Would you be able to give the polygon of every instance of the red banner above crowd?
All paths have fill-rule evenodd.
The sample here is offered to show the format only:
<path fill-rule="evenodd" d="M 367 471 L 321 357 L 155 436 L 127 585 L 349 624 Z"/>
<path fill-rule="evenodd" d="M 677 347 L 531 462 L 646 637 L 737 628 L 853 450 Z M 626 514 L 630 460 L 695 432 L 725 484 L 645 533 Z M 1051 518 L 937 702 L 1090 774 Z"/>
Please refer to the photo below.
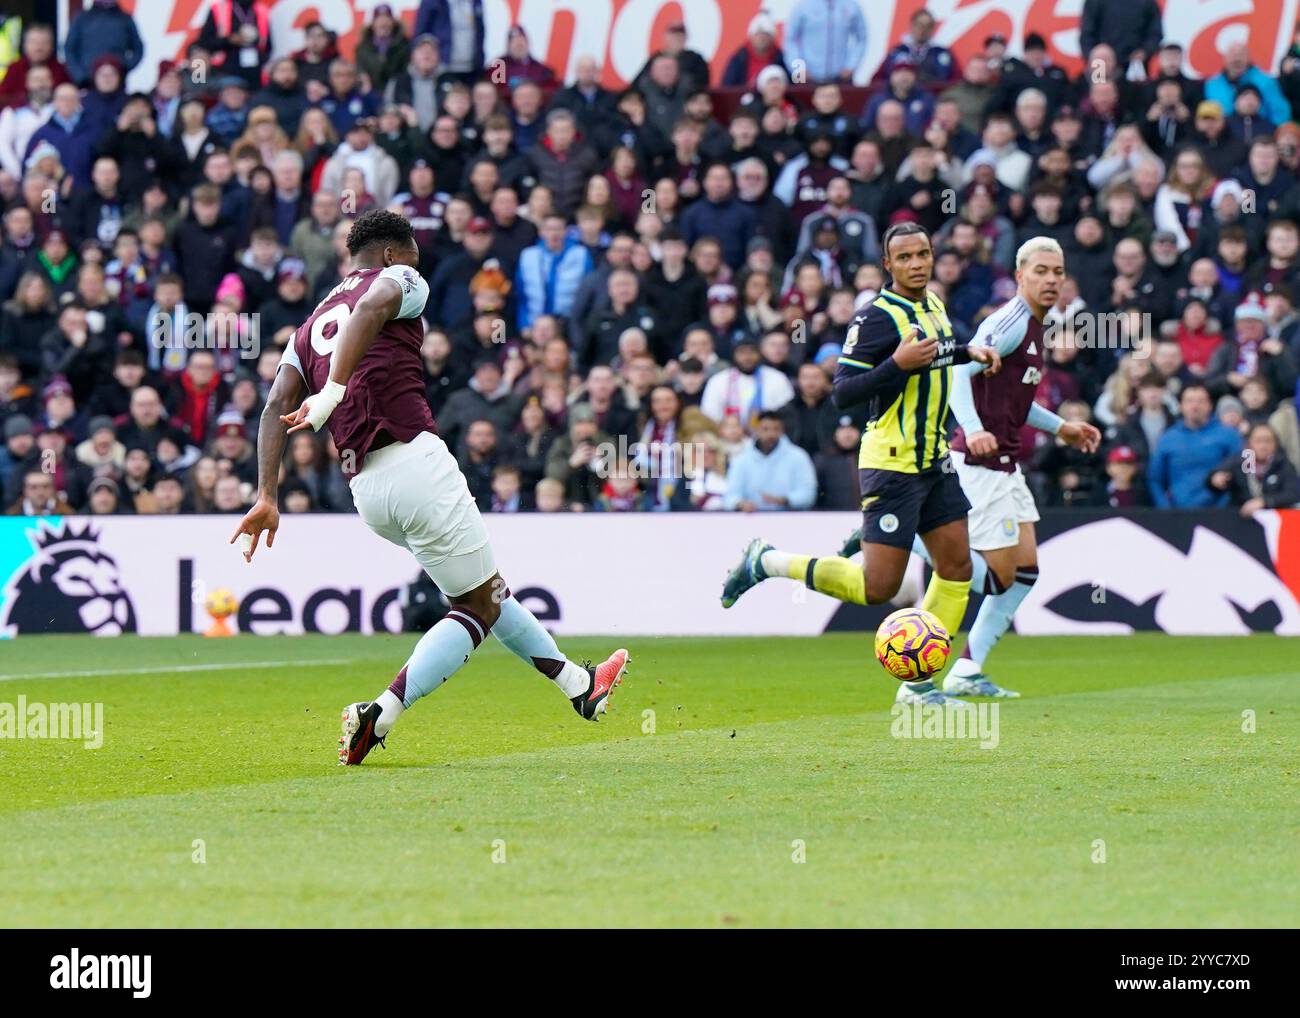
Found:
<path fill-rule="evenodd" d="M 749 22 L 760 9 L 767 9 L 776 25 L 778 45 L 784 41 L 785 24 L 798 0 L 706 0 L 683 4 L 674 0 L 488 0 L 484 4 L 488 61 L 504 51 L 507 27 L 516 21 L 528 31 L 534 54 L 567 78 L 579 56 L 594 55 L 603 62 L 605 85 L 620 88 L 636 75 L 670 23 L 685 22 L 689 46 L 709 61 L 715 85 L 728 58 L 744 44 Z M 867 46 L 854 80 L 869 82 L 888 51 L 888 40 L 902 37 L 914 12 L 927 7 L 938 19 L 936 42 L 953 50 L 959 61 L 982 49 L 988 35 L 1005 35 L 1011 52 L 1019 53 L 1024 37 L 1032 32 L 1045 37 L 1053 60 L 1074 74 L 1082 68 L 1078 29 L 1083 0 L 870 0 L 858 0 L 867 25 Z M 1165 19 L 1164 36 L 1182 43 L 1191 73 L 1209 78 L 1221 70 L 1221 52 L 1231 43 L 1246 40 L 1257 65 L 1273 72 L 1292 38 L 1300 0 L 1203 0 L 1177 3 L 1177 17 Z M 304 25 L 318 19 L 339 33 L 341 52 L 351 53 L 374 6 L 369 0 L 276 0 L 272 4 L 272 32 L 277 56 L 302 47 Z M 210 7 L 209 0 L 149 0 L 146 16 L 136 19 L 146 45 L 146 59 L 131 83 L 137 89 L 151 86 L 159 60 L 179 57 L 198 33 Z M 401 1 L 390 5 L 411 29 L 419 4 Z M 124 8 L 142 8 L 142 0 L 122 3 Z"/>

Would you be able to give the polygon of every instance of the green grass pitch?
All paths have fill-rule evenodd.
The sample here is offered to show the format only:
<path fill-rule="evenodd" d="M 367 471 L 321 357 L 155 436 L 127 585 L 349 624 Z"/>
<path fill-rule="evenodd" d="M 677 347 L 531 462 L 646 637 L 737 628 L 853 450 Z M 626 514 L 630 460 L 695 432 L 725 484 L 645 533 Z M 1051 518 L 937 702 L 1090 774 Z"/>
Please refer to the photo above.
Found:
<path fill-rule="evenodd" d="M 582 723 L 555 688 L 491 641 L 448 685 L 420 703 L 360 769 L 336 766 L 339 708 L 378 693 L 405 658 L 414 636 L 350 636 L 213 640 L 32 638 L 0 643 L 0 702 L 103 702 L 103 748 L 56 740 L 0 739 L 0 924 L 11 926 L 535 926 L 539 925 L 806 926 L 1293 926 L 1300 840 L 1299 643 L 1279 638 L 1008 638 L 996 653 L 996 677 L 1025 696 L 1001 705 L 996 749 L 972 741 L 895 739 L 888 712 L 896 686 L 870 658 L 867 637 L 838 634 L 815 639 L 629 639 L 633 668 L 602 724 Z M 607 639 L 563 639 L 567 653 L 601 656 L 616 645 Z"/>

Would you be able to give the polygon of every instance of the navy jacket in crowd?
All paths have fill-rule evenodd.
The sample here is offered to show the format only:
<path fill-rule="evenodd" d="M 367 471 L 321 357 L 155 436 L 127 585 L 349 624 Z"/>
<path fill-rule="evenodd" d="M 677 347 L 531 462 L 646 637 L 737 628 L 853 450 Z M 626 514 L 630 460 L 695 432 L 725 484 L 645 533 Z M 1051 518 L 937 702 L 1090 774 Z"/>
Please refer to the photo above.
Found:
<path fill-rule="evenodd" d="M 441 65 L 445 67 L 449 64 L 451 57 L 452 36 L 449 0 L 421 0 L 416 17 L 413 39 L 417 39 L 424 34 L 432 34 L 437 41 Z M 484 51 L 484 20 L 481 0 L 472 0 L 476 30 L 474 53 L 476 57 L 474 72 L 480 72 L 485 64 Z"/>
<path fill-rule="evenodd" d="M 144 47 L 134 19 L 117 6 L 98 3 L 71 19 L 64 47 L 66 68 L 73 80 L 81 86 L 88 85 L 96 59 L 105 54 L 114 55 L 121 60 L 126 73 L 137 67 L 144 56 Z"/>
<path fill-rule="evenodd" d="M 688 245 L 692 245 L 701 237 L 713 237 L 720 242 L 724 259 L 733 270 L 738 269 L 746 259 L 748 244 L 755 234 L 757 223 L 754 211 L 733 195 L 724 202 L 716 203 L 703 196 L 688 207 L 681 217 L 681 229 Z"/>

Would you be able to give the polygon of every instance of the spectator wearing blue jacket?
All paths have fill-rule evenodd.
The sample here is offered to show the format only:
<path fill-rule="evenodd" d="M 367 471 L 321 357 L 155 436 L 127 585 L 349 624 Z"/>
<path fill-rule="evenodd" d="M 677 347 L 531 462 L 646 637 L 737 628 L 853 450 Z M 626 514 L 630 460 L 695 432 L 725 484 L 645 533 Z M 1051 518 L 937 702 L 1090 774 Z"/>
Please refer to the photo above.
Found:
<path fill-rule="evenodd" d="M 1224 71 L 1209 80 L 1205 87 L 1205 99 L 1217 102 L 1227 112 L 1234 111 L 1237 91 L 1245 85 L 1255 86 L 1262 100 L 1262 112 L 1266 118 L 1276 124 L 1283 124 L 1291 119 L 1291 107 L 1284 95 L 1277 80 L 1258 68 L 1252 65 L 1248 47 L 1243 43 L 1233 43 L 1224 55 Z"/>
<path fill-rule="evenodd" d="M 728 470 L 724 507 L 728 510 L 748 512 L 810 509 L 815 503 L 817 491 L 816 470 L 807 452 L 789 440 L 784 433 L 784 421 L 777 411 L 766 411 L 760 415 L 753 447 L 733 459 Z"/>
<path fill-rule="evenodd" d="M 958 64 L 948 49 L 932 42 L 937 26 L 936 18 L 925 8 L 913 13 L 909 23 L 909 31 L 889 52 L 876 77 L 887 77 L 896 62 L 906 62 L 914 65 L 921 80 L 926 83 L 943 84 L 955 82 L 960 75 Z"/>
<path fill-rule="evenodd" d="M 121 60 L 125 74 L 137 67 L 143 58 L 144 46 L 132 16 L 121 10 L 117 0 L 94 0 L 93 5 L 72 18 L 64 45 L 65 66 L 73 80 L 84 87 L 88 85 L 97 59 L 107 53 Z"/>
<path fill-rule="evenodd" d="M 1239 454 L 1242 446 L 1240 434 L 1213 417 L 1213 406 L 1209 391 L 1202 383 L 1184 385 L 1180 399 L 1181 421 L 1167 429 L 1159 439 L 1148 469 L 1148 481 L 1154 505 L 1160 508 L 1202 508 L 1228 505 L 1228 495 L 1209 487 L 1209 478 L 1224 460 Z"/>
<path fill-rule="evenodd" d="M 429 33 L 436 41 L 442 70 L 465 79 L 477 77 L 485 67 L 484 46 L 484 18 L 482 0 L 421 0 L 416 17 L 413 39 Z"/>
<path fill-rule="evenodd" d="M 703 183 L 704 195 L 689 206 L 681 216 L 680 229 L 688 245 L 694 245 L 696 241 L 704 237 L 712 237 L 720 242 L 725 262 L 734 270 L 738 270 L 745 262 L 748 244 L 757 231 L 757 217 L 751 208 L 736 197 L 732 171 L 726 164 L 715 163 L 707 169 Z"/>
<path fill-rule="evenodd" d="M 31 135 L 24 156 L 24 163 L 38 147 L 47 143 L 57 150 L 62 165 L 78 187 L 88 187 L 95 146 L 100 136 L 100 127 L 85 116 L 77 87 L 69 82 L 57 87 L 54 92 L 53 109 L 48 120 Z"/>
<path fill-rule="evenodd" d="M 542 220 L 538 243 L 522 250 L 516 272 L 515 291 L 518 302 L 517 320 L 520 330 L 528 330 L 539 316 L 548 315 L 567 318 L 571 310 L 580 282 L 593 268 L 590 251 L 580 240 L 566 236 L 567 224 L 563 216 L 551 213 Z"/>
<path fill-rule="evenodd" d="M 857 0 L 799 0 L 786 22 L 784 39 L 787 62 L 792 71 L 797 71 L 800 62 L 807 75 L 806 81 L 813 83 L 828 81 L 850 82 L 864 58 L 868 39 L 866 22 Z"/>
<path fill-rule="evenodd" d="M 932 95 L 918 85 L 918 70 L 916 64 L 905 58 L 896 61 L 891 68 L 886 87 L 872 99 L 865 109 L 860 122 L 862 129 L 869 132 L 875 128 L 877 115 L 881 105 L 893 99 L 904 107 L 906 131 L 916 138 L 921 138 L 934 114 L 935 101 Z"/>

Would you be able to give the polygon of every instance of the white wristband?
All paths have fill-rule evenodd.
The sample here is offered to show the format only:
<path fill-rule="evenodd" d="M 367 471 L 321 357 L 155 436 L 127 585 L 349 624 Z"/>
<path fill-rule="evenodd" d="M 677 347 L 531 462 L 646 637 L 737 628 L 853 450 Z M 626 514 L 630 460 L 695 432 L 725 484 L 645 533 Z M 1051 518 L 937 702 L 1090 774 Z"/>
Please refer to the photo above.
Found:
<path fill-rule="evenodd" d="M 346 395 L 346 386 L 329 379 L 325 384 L 321 391 L 311 399 L 307 419 L 314 431 L 318 431 L 326 422 L 334 410 Z"/>

